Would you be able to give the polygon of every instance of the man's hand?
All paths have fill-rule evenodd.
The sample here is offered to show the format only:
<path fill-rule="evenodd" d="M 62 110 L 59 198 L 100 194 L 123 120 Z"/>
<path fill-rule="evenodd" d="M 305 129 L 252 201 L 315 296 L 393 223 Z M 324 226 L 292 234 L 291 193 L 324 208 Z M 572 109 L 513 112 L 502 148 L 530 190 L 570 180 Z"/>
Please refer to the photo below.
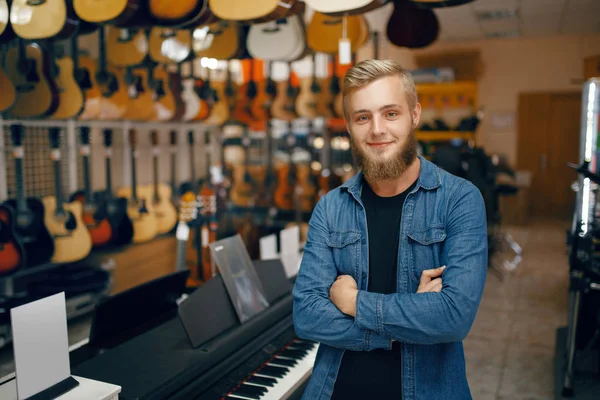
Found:
<path fill-rule="evenodd" d="M 437 292 L 441 292 L 442 288 L 442 278 L 440 277 L 446 266 L 444 266 L 434 269 L 424 270 L 422 273 L 419 286 L 416 293 Z"/>
<path fill-rule="evenodd" d="M 349 275 L 340 275 L 332 285 L 329 292 L 330 298 L 333 304 L 342 312 L 347 315 L 354 317 L 356 313 L 356 301 L 358 290 L 357 284 L 353 277 Z"/>

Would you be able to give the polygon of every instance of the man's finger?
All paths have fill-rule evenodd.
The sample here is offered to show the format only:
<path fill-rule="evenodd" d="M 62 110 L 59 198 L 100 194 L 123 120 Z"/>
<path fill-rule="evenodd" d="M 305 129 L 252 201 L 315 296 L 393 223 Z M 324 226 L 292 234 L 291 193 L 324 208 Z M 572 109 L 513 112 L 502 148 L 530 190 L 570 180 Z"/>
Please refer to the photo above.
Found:
<path fill-rule="evenodd" d="M 423 271 L 421 277 L 425 276 L 431 278 L 436 277 L 442 274 L 446 266 L 443 266 L 438 268 L 426 270 Z"/>
<path fill-rule="evenodd" d="M 441 288 L 442 283 L 442 279 L 441 278 L 437 278 L 428 283 L 425 287 L 425 291 L 428 292 L 434 291 L 433 290 L 434 288 L 439 285 Z"/>

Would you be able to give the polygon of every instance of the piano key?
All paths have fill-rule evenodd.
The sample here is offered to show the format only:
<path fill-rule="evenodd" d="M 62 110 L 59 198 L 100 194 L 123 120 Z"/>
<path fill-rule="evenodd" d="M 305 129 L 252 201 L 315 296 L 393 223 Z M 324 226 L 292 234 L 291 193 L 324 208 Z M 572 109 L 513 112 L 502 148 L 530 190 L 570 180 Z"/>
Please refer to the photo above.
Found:
<path fill-rule="evenodd" d="M 271 387 L 275 386 L 276 383 L 277 385 L 277 380 L 273 378 L 262 377 L 258 376 L 252 376 L 245 381 L 248 383 L 257 384 L 262 385 L 266 387 Z"/>
<path fill-rule="evenodd" d="M 267 363 L 270 365 L 277 365 L 282 366 L 291 367 L 295 366 L 298 362 L 296 360 L 286 359 L 280 357 L 276 357 Z"/>
<path fill-rule="evenodd" d="M 266 365 L 262 367 L 256 372 L 256 374 L 264 376 L 272 377 L 277 378 L 283 377 L 289 370 L 287 370 L 287 367 L 284 371 L 283 367 L 278 367 Z"/>
<path fill-rule="evenodd" d="M 308 355 L 308 351 L 305 351 L 285 349 L 279 355 L 295 359 L 299 359 L 304 357 Z"/>

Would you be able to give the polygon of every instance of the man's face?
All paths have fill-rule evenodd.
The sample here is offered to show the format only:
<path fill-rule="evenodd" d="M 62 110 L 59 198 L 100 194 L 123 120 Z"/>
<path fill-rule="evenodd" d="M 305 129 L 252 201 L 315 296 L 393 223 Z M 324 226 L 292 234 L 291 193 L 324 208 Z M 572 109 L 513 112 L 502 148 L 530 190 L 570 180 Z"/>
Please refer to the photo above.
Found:
<path fill-rule="evenodd" d="M 354 90 L 348 97 L 346 102 L 348 118 L 346 122 L 350 134 L 353 154 L 358 167 L 362 169 L 364 176 L 376 180 L 386 180 L 399 178 L 415 159 L 417 154 L 417 142 L 414 131 L 420 117 L 421 108 L 419 103 L 413 110 L 410 109 L 403 83 L 400 77 L 393 76 L 381 78 L 359 89 Z"/>

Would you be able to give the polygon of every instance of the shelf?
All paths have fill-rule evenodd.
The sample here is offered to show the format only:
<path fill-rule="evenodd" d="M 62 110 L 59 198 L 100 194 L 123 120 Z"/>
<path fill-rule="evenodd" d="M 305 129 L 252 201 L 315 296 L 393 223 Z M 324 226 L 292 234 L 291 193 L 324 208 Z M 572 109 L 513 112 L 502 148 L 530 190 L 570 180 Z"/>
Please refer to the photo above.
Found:
<path fill-rule="evenodd" d="M 417 140 L 424 141 L 449 141 L 455 139 L 470 140 L 474 140 L 476 136 L 476 132 L 464 131 L 416 131 Z"/>

